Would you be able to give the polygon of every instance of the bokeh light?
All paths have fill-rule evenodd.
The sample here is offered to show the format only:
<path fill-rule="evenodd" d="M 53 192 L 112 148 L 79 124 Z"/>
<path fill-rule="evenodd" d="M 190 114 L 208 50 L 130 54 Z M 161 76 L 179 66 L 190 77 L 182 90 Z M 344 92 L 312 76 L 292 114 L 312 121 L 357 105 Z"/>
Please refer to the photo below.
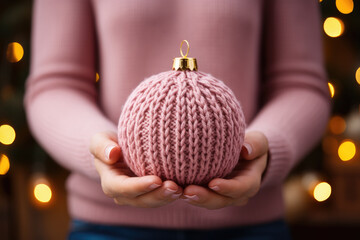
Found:
<path fill-rule="evenodd" d="M 9 145 L 13 143 L 15 139 L 16 135 L 15 130 L 9 125 L 5 124 L 0 126 L 0 142 L 5 145 Z"/>
<path fill-rule="evenodd" d="M 8 158 L 5 154 L 1 154 L 0 161 L 0 175 L 6 175 L 10 168 L 10 162 Z"/>
<path fill-rule="evenodd" d="M 322 202 L 326 200 L 330 197 L 331 193 L 331 187 L 329 183 L 325 182 L 321 182 L 316 185 L 314 189 L 313 194 L 314 197 L 317 201 Z"/>
<path fill-rule="evenodd" d="M 335 94 L 335 89 L 333 85 L 329 82 L 328 81 L 328 85 L 330 93 L 331 98 L 333 98 Z"/>
<path fill-rule="evenodd" d="M 8 45 L 6 55 L 8 61 L 12 63 L 13 63 L 17 62 L 21 60 L 24 54 L 24 51 L 22 45 L 17 42 L 13 42 L 9 44 Z"/>
<path fill-rule="evenodd" d="M 360 67 L 359 67 L 356 72 L 355 75 L 356 80 L 359 85 L 360 85 Z"/>
<path fill-rule="evenodd" d="M 352 12 L 354 8 L 354 4 L 353 0 L 336 0 L 336 6 L 339 12 L 343 13 L 344 14 L 348 14 Z"/>
<path fill-rule="evenodd" d="M 330 119 L 329 124 L 329 128 L 332 133 L 336 135 L 338 135 L 344 132 L 346 128 L 346 123 L 344 119 L 340 116 L 334 116 Z"/>
<path fill-rule="evenodd" d="M 352 159 L 355 156 L 356 152 L 356 148 L 354 143 L 350 140 L 345 140 L 347 141 L 342 142 L 339 147 L 338 149 L 338 153 L 339 157 L 342 161 L 348 161 Z"/>
<path fill-rule="evenodd" d="M 344 31 L 344 24 L 340 19 L 333 17 L 328 17 L 324 22 L 323 27 L 326 34 L 331 37 L 339 37 Z"/>
<path fill-rule="evenodd" d="M 95 77 L 96 82 L 98 82 L 100 77 L 98 73 L 97 74 L 96 72 Z"/>
<path fill-rule="evenodd" d="M 311 195 L 313 191 L 315 186 L 320 182 L 320 178 L 318 174 L 315 172 L 308 172 L 304 174 L 301 179 L 301 182 L 304 188 L 305 188 Z"/>
<path fill-rule="evenodd" d="M 40 183 L 36 185 L 35 184 L 34 191 L 34 195 L 36 199 L 37 200 L 42 203 L 47 203 L 51 200 L 52 196 L 52 192 L 50 187 L 46 184 L 44 183 Z"/>

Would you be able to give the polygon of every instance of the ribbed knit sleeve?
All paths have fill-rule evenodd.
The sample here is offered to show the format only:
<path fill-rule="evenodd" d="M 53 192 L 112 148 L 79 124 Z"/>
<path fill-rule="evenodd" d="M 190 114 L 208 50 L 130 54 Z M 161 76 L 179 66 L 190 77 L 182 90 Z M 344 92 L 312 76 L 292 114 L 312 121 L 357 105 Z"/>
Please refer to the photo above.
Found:
<path fill-rule="evenodd" d="M 268 166 L 263 181 L 263 186 L 279 184 L 297 163 L 302 158 L 314 147 L 321 137 L 325 128 L 330 112 L 330 100 L 325 71 L 323 66 L 320 19 L 317 1 L 309 0 L 296 1 L 282 0 L 266 1 L 264 25 L 264 76 L 263 95 L 265 99 L 264 106 L 246 131 L 257 130 L 262 131 L 269 139 L 270 155 Z"/>
<path fill-rule="evenodd" d="M 30 74 L 26 84 L 25 107 L 30 128 L 35 138 L 50 155 L 63 166 L 72 171 L 79 172 L 93 178 L 98 178 L 93 163 L 93 159 L 89 152 L 89 141 L 94 133 L 102 131 L 116 131 L 116 126 L 107 119 L 98 108 L 96 101 L 97 97 L 95 85 L 94 26 L 91 8 L 88 0 L 64 0 L 60 1 L 54 0 L 38 0 L 34 2 L 33 18 L 31 67 Z"/>

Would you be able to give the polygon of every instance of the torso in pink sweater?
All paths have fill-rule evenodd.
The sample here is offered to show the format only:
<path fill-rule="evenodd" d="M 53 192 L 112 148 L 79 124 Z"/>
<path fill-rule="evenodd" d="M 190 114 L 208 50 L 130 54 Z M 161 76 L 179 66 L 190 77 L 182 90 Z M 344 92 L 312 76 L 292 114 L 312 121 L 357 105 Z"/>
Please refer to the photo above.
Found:
<path fill-rule="evenodd" d="M 34 6 L 31 71 L 27 84 L 25 103 L 29 124 L 35 137 L 48 153 L 63 166 L 72 172 L 67 183 L 70 215 L 74 218 L 100 223 L 159 227 L 164 228 L 214 228 L 252 224 L 283 217 L 283 208 L 281 183 L 292 168 L 319 140 L 325 127 L 330 110 L 328 91 L 322 59 L 321 32 L 316 0 L 253 0 L 249 1 L 229 0 L 84 0 L 36 0 Z M 268 167 L 259 193 L 244 207 L 228 207 L 217 210 L 209 210 L 192 206 L 181 200 L 160 208 L 146 209 L 117 205 L 103 194 L 98 176 L 88 149 L 91 136 L 100 131 L 117 131 L 117 124 L 122 107 L 129 94 L 144 78 L 171 69 L 172 58 L 179 56 L 178 47 L 182 39 L 187 39 L 191 45 L 191 57 L 197 57 L 200 70 L 211 74 L 231 88 L 242 105 L 248 127 L 247 131 L 254 130 L 262 131 L 269 140 L 270 156 Z M 95 71 L 100 73 L 99 88 L 95 83 Z"/>

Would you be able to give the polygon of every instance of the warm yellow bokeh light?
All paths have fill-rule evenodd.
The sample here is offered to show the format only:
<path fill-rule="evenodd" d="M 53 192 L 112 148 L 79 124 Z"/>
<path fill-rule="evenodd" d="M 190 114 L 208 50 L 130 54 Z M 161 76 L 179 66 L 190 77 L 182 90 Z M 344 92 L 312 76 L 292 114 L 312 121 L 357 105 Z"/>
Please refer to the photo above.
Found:
<path fill-rule="evenodd" d="M 4 175 L 9 171 L 10 167 L 10 162 L 7 156 L 3 154 L 1 154 L 0 161 L 0 175 Z"/>
<path fill-rule="evenodd" d="M 346 123 L 344 119 L 345 118 L 343 118 L 339 116 L 334 116 L 330 119 L 329 124 L 329 128 L 332 133 L 337 135 L 343 133 L 345 131 L 346 127 Z"/>
<path fill-rule="evenodd" d="M 9 125 L 4 124 L 6 125 L 0 125 L 0 142 L 5 145 L 9 145 L 13 143 L 15 139 L 16 135 L 15 130 Z"/>
<path fill-rule="evenodd" d="M 360 85 L 360 67 L 359 67 L 356 72 L 355 75 L 356 80 L 359 85 Z"/>
<path fill-rule="evenodd" d="M 336 6 L 339 11 L 340 12 L 344 14 L 348 14 L 352 12 L 354 8 L 354 4 L 353 0 L 336 0 Z"/>
<path fill-rule="evenodd" d="M 326 200 L 330 197 L 331 193 L 331 185 L 326 182 L 322 182 L 318 184 L 317 184 L 314 189 L 313 194 L 314 198 L 318 201 L 321 202 Z"/>
<path fill-rule="evenodd" d="M 356 153 L 356 149 L 355 145 L 352 141 L 348 140 L 341 143 L 338 149 L 338 153 L 339 157 L 342 161 L 348 161 L 352 159 L 355 155 Z"/>
<path fill-rule="evenodd" d="M 340 19 L 333 17 L 328 17 L 324 22 L 323 27 L 326 34 L 331 37 L 339 37 L 344 31 L 344 24 Z"/>
<path fill-rule="evenodd" d="M 37 200 L 42 203 L 46 203 L 50 201 L 52 197 L 52 193 L 51 188 L 47 185 L 43 183 L 39 183 L 41 184 L 37 184 L 34 188 L 34 195 Z"/>
<path fill-rule="evenodd" d="M 333 85 L 329 82 L 328 81 L 328 85 L 330 93 L 331 98 L 333 98 L 335 93 L 335 89 Z"/>
<path fill-rule="evenodd" d="M 96 72 L 95 77 L 96 82 L 98 82 L 100 77 L 99 76 L 98 72 L 97 74 Z"/>
<path fill-rule="evenodd" d="M 13 42 L 9 44 L 8 43 L 7 54 L 6 52 L 7 59 L 8 61 L 13 63 L 17 62 L 21 60 L 24 54 L 24 51 L 22 45 L 17 42 Z"/>

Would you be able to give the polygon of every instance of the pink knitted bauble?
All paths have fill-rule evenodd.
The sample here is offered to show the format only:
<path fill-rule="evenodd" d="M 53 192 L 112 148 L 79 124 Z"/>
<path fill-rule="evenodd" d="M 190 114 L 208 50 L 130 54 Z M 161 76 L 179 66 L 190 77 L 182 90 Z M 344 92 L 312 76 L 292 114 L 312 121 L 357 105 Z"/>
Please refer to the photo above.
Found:
<path fill-rule="evenodd" d="M 211 179 L 228 175 L 234 168 L 238 161 L 245 134 L 245 119 L 240 105 L 233 93 L 224 83 L 209 74 L 193 71 L 168 71 L 147 78 L 134 90 L 125 103 L 119 121 L 118 130 L 118 139 L 125 161 L 133 172 L 138 176 L 151 175 L 156 175 L 165 180 L 172 180 L 182 186 L 193 184 L 202 185 L 207 184 Z"/>

